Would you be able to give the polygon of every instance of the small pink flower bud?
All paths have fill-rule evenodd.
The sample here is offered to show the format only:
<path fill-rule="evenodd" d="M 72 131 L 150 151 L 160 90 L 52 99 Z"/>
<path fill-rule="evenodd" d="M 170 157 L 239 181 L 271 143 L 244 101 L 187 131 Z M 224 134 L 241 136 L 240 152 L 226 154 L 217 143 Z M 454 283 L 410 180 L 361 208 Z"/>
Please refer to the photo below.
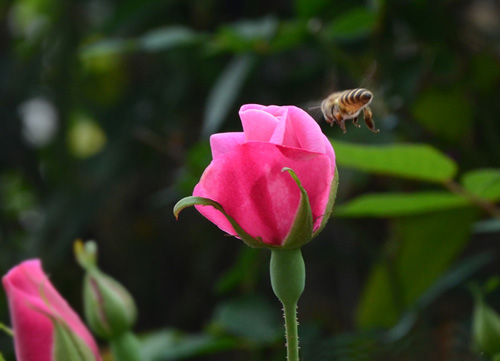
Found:
<path fill-rule="evenodd" d="M 15 348 L 18 361 L 65 361 L 69 360 L 82 361 L 101 361 L 96 343 L 78 316 L 58 293 L 42 270 L 40 259 L 25 261 L 13 268 L 3 277 L 2 281 L 7 294 L 14 335 Z"/>

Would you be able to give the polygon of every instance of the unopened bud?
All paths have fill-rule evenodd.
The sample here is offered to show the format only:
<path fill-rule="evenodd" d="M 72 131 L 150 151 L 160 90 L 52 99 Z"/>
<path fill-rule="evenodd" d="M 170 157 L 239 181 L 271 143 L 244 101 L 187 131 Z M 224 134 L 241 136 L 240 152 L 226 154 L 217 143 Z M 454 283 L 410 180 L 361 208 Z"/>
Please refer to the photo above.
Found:
<path fill-rule="evenodd" d="M 86 271 L 83 290 L 84 306 L 85 315 L 88 323 L 92 330 L 98 335 L 107 339 L 111 339 L 130 331 L 136 320 L 137 314 L 136 307 L 133 299 L 127 290 L 118 282 L 98 269 L 96 263 L 97 255 L 96 257 L 97 248 L 94 242 L 88 242 L 84 245 L 80 240 L 75 243 L 75 250 L 76 256 L 80 264 Z"/>

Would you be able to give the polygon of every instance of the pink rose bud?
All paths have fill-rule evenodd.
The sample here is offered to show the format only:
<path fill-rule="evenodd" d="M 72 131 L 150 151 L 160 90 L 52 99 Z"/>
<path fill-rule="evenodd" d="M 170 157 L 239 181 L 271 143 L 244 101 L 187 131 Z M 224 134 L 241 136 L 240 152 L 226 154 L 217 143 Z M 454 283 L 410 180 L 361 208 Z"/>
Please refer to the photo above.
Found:
<path fill-rule="evenodd" d="M 14 335 L 15 348 L 18 361 L 91 361 L 101 360 L 96 343 L 78 316 L 56 290 L 42 270 L 40 259 L 25 261 L 11 269 L 2 279 L 7 295 Z"/>
<path fill-rule="evenodd" d="M 294 106 L 266 106 L 251 104 L 242 106 L 239 113 L 242 121 L 243 132 L 213 134 L 210 139 L 213 160 L 204 172 L 193 192 L 193 196 L 206 198 L 216 202 L 221 206 L 225 214 L 215 207 L 197 204 L 198 211 L 221 229 L 231 235 L 240 236 L 226 216 L 231 217 L 246 233 L 266 246 L 292 247 L 288 240 L 293 239 L 293 247 L 299 247 L 310 240 L 326 223 L 331 212 L 336 190 L 335 167 L 335 155 L 331 143 L 323 133 L 316 121 L 304 111 Z M 302 224 L 303 220 L 297 221 L 302 197 L 309 201 L 312 225 L 310 227 L 294 226 L 295 222 Z M 293 236 L 291 232 L 301 231 L 308 228 L 307 235 Z M 287 171 L 282 170 L 286 168 L 293 171 L 298 181 Z M 300 184 L 308 195 L 303 197 Z"/>

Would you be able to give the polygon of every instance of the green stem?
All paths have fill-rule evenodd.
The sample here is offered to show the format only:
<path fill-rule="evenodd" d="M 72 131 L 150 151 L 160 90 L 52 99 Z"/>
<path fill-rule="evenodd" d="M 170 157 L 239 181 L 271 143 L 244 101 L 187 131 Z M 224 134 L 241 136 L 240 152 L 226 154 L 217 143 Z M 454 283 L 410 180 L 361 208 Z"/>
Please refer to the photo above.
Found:
<path fill-rule="evenodd" d="M 305 287 L 305 267 L 300 248 L 287 250 L 283 249 L 272 249 L 271 253 L 270 272 L 273 291 L 282 303 L 283 307 L 285 322 L 285 330 L 287 353 L 287 357 L 288 361 L 299 361 L 299 350 L 298 327 L 297 318 L 296 314 L 298 301 Z"/>
<path fill-rule="evenodd" d="M 111 351 L 114 357 L 114 361 L 142 361 L 139 342 L 136 336 L 132 332 L 128 332 L 121 335 L 110 340 Z"/>
<path fill-rule="evenodd" d="M 285 320 L 285 332 L 287 352 L 287 361 L 299 361 L 299 340 L 298 333 L 297 310 L 297 306 L 290 307 L 285 305 L 283 305 L 284 316 Z"/>

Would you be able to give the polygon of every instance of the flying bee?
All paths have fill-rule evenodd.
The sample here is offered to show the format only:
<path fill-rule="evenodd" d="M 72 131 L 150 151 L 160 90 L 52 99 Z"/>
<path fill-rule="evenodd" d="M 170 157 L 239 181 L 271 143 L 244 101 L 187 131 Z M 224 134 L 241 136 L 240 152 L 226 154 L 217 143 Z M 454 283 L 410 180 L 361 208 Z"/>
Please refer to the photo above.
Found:
<path fill-rule="evenodd" d="M 369 106 L 373 98 L 373 94 L 368 90 L 361 88 L 347 90 L 333 93 L 321 102 L 321 110 L 326 121 L 332 126 L 335 121 L 342 130 L 346 134 L 345 121 L 349 119 L 353 119 L 353 124 L 359 128 L 358 117 L 361 111 L 363 111 L 365 123 L 370 130 L 375 133 L 379 133 L 379 129 L 376 129 L 373 119 L 371 110 Z"/>

